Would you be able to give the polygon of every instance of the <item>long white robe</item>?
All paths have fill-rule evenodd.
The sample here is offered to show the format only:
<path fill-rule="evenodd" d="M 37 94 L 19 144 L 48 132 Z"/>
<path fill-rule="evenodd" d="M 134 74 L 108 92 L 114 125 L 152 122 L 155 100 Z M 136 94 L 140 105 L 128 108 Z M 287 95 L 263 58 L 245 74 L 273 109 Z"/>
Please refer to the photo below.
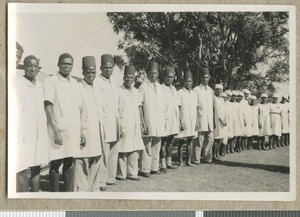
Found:
<path fill-rule="evenodd" d="M 281 119 L 281 104 L 279 103 L 271 103 L 270 105 L 270 109 L 271 127 L 271 133 L 272 135 L 281 136 L 281 126 L 282 128 Z"/>
<path fill-rule="evenodd" d="M 174 138 L 179 138 L 196 137 L 198 136 L 197 132 L 195 129 L 196 124 L 197 120 L 197 105 L 198 107 L 197 100 L 197 96 L 195 92 L 193 90 L 189 91 L 185 88 L 178 90 L 178 104 L 180 107 L 180 117 L 183 130 Z"/>
<path fill-rule="evenodd" d="M 282 133 L 289 133 L 290 131 L 289 113 L 290 108 L 288 107 L 290 106 L 289 103 L 283 103 L 285 104 L 281 104 L 282 111 L 281 114 L 282 129 Z"/>
<path fill-rule="evenodd" d="M 104 131 L 104 140 L 106 143 L 110 142 L 114 142 L 118 140 L 119 139 L 118 112 L 118 95 L 117 90 L 114 83 L 109 79 L 105 78 L 105 77 L 101 75 L 95 79 L 94 84 L 95 85 L 97 85 L 100 90 L 101 94 L 102 104 L 102 112 Z"/>
<path fill-rule="evenodd" d="M 242 129 L 241 122 L 240 107 L 238 102 L 234 102 L 233 104 L 232 102 L 231 113 L 233 120 L 233 134 L 236 138 L 238 136 L 242 136 Z"/>
<path fill-rule="evenodd" d="M 146 82 L 140 85 L 139 90 L 140 93 L 142 97 L 143 105 L 143 109 L 145 121 L 146 125 L 148 129 L 148 135 L 143 135 L 143 137 L 162 137 L 166 135 L 167 108 L 166 101 L 167 101 L 165 95 L 163 87 L 157 82 L 155 82 L 155 85 L 149 81 Z"/>
<path fill-rule="evenodd" d="M 52 128 L 48 124 L 48 130 L 50 138 L 49 159 L 53 160 L 76 156 L 80 155 L 80 149 L 81 121 L 80 114 L 83 108 L 83 104 L 81 92 L 79 83 L 74 79 L 70 77 L 69 80 L 65 78 L 59 73 L 50 77 L 46 80 L 44 85 L 45 101 L 50 101 L 53 105 L 54 119 L 54 123 L 58 129 L 61 134 L 63 142 L 62 146 L 55 144 L 54 141 Z"/>
<path fill-rule="evenodd" d="M 119 97 L 118 101 L 119 109 L 119 119 L 121 135 L 124 135 L 119 141 L 120 145 L 120 149 L 119 151 L 123 153 L 137 151 L 135 150 L 140 150 L 144 149 L 144 144 L 142 139 L 140 114 L 139 107 L 142 106 L 142 98 L 139 92 L 136 88 L 132 87 L 131 90 L 127 89 L 123 84 L 119 89 Z"/>
<path fill-rule="evenodd" d="M 232 108 L 233 103 L 229 101 L 226 101 L 225 104 L 226 108 L 227 120 L 227 134 L 228 138 L 232 138 L 234 137 L 233 120 Z"/>
<path fill-rule="evenodd" d="M 166 101 L 167 108 L 166 116 L 167 114 L 166 121 L 166 136 L 170 135 L 174 135 L 179 133 L 179 117 L 178 104 L 177 99 L 178 101 L 177 91 L 175 87 L 173 85 L 167 86 L 164 84 L 162 84 L 162 86 L 165 91 L 167 103 Z"/>
<path fill-rule="evenodd" d="M 82 122 L 83 133 L 86 139 L 86 145 L 80 147 L 80 155 L 74 157 L 92 157 L 102 155 L 103 133 L 102 117 L 101 108 L 101 104 L 100 91 L 97 86 L 93 85 L 93 86 L 89 85 L 86 81 L 82 80 L 80 84 L 81 91 L 83 99 L 84 108 L 84 113 L 82 118 Z"/>
<path fill-rule="evenodd" d="M 269 104 L 260 104 L 258 105 L 259 113 L 259 122 L 262 126 L 261 125 L 259 136 L 270 136 L 271 134 L 270 117 L 270 108 Z"/>
<path fill-rule="evenodd" d="M 241 101 L 241 103 L 243 107 L 243 115 L 244 123 L 246 123 L 246 126 L 244 126 L 243 131 L 244 129 L 243 134 L 244 136 L 248 137 L 252 136 L 252 126 L 251 128 L 252 123 L 251 108 L 251 107 L 248 102 L 248 101 L 244 99 L 244 100 Z"/>
<path fill-rule="evenodd" d="M 30 167 L 48 163 L 48 148 L 49 140 L 47 132 L 47 126 L 46 115 L 44 109 L 44 99 L 43 86 L 37 80 L 32 82 L 22 76 L 21 78 L 17 80 L 16 89 L 16 105 L 17 112 L 16 116 L 18 117 L 17 130 L 16 135 L 17 139 L 15 151 L 16 161 L 16 166 L 17 172 L 21 171 Z"/>
<path fill-rule="evenodd" d="M 193 89 L 196 94 L 197 94 L 198 102 L 198 111 L 199 127 L 198 131 L 205 132 L 214 130 L 213 119 L 213 113 L 215 97 L 214 92 L 209 86 L 206 87 L 202 84 L 201 84 Z"/>
<path fill-rule="evenodd" d="M 221 97 L 216 97 L 215 100 L 215 107 L 214 112 L 215 124 L 216 128 L 214 130 L 214 138 L 217 139 L 221 139 L 225 137 L 226 135 L 226 127 L 222 122 L 227 122 L 227 117 L 225 103 L 224 99 Z M 221 123 L 221 119 L 222 121 Z"/>
<path fill-rule="evenodd" d="M 259 134 L 259 129 L 258 118 L 259 116 L 258 111 L 258 107 L 257 105 L 253 105 L 252 107 L 251 105 L 251 109 L 252 125 L 251 123 L 252 136 L 258 136 Z"/>

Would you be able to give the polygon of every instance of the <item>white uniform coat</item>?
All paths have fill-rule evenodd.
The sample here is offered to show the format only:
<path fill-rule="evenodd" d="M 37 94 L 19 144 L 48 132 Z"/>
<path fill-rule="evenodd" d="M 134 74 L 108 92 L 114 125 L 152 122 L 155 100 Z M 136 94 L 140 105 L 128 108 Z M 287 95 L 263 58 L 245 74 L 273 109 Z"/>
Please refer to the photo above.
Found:
<path fill-rule="evenodd" d="M 214 113 L 215 123 L 216 127 L 214 131 L 214 138 L 217 139 L 221 139 L 225 137 L 227 132 L 225 131 L 227 130 L 225 124 L 224 126 L 220 120 L 220 119 L 224 122 L 228 121 L 227 120 L 227 117 L 225 103 L 224 99 L 221 97 L 216 97 L 215 100 L 215 106 Z"/>
<path fill-rule="evenodd" d="M 167 110 L 165 92 L 162 86 L 157 82 L 155 82 L 156 89 L 154 86 L 150 81 L 144 82 L 146 83 L 141 84 L 139 88 L 139 92 L 141 93 L 143 104 L 143 109 L 145 121 L 146 125 L 148 129 L 148 133 L 147 137 L 162 137 L 166 135 L 165 131 L 166 129 L 167 113 L 166 115 Z M 146 137 L 145 135 L 142 136 Z"/>
<path fill-rule="evenodd" d="M 112 81 L 108 79 L 101 75 L 99 77 L 95 79 L 94 84 L 94 85 L 98 85 L 99 88 L 101 93 L 102 105 L 102 115 L 103 119 L 104 135 L 104 140 L 106 143 L 110 142 L 114 142 L 118 140 L 119 138 L 118 114 L 118 95 L 117 90 L 115 86 L 112 82 Z"/>
<path fill-rule="evenodd" d="M 227 120 L 227 134 L 228 138 L 232 138 L 234 137 L 233 120 L 232 108 L 233 103 L 229 101 L 226 101 L 225 104 L 226 108 Z"/>
<path fill-rule="evenodd" d="M 279 103 L 270 103 L 270 109 L 271 127 L 271 133 L 272 135 L 281 136 L 282 132 L 281 131 L 282 124 L 281 123 L 281 104 Z"/>
<path fill-rule="evenodd" d="M 198 136 L 197 131 L 195 131 L 195 128 L 197 120 L 197 107 L 198 105 L 197 100 L 197 96 L 195 92 L 193 90 L 189 91 L 185 88 L 178 90 L 178 104 L 180 107 L 180 116 L 181 122 L 183 129 L 175 138 L 179 138 L 196 137 Z"/>
<path fill-rule="evenodd" d="M 213 119 L 213 113 L 215 97 L 214 92 L 209 86 L 206 87 L 202 84 L 201 84 L 193 89 L 194 91 L 197 95 L 198 101 L 198 113 L 199 127 L 198 131 L 205 132 L 214 130 Z"/>
<path fill-rule="evenodd" d="M 93 85 L 89 85 L 85 80 L 82 80 L 80 84 L 81 92 L 83 97 L 84 111 L 81 124 L 82 122 L 83 133 L 86 139 L 86 145 L 81 148 L 81 152 L 79 156 L 74 156 L 79 158 L 86 157 L 92 157 L 102 155 L 103 134 L 102 118 L 101 109 L 101 98 L 100 91 L 97 86 Z"/>
<path fill-rule="evenodd" d="M 132 87 L 131 90 L 127 89 L 123 84 L 119 89 L 119 97 L 118 101 L 119 109 L 119 116 L 120 130 L 124 137 L 119 140 L 120 146 L 120 152 L 124 153 L 125 152 L 131 152 L 144 149 L 144 144 L 142 139 L 140 114 L 139 107 L 142 106 L 142 98 L 139 92 L 136 88 Z"/>
<path fill-rule="evenodd" d="M 240 136 L 245 136 L 245 125 L 244 110 L 244 105 L 243 107 L 242 101 L 237 104 L 238 109 L 239 121 L 239 125 L 241 133 Z"/>
<path fill-rule="evenodd" d="M 178 104 L 177 99 L 178 101 L 177 91 L 175 87 L 173 85 L 167 86 L 164 84 L 162 84 L 162 86 L 165 91 L 167 102 L 167 111 L 166 116 L 167 114 L 166 121 L 166 136 L 170 135 L 174 135 L 179 133 L 179 117 Z"/>
<path fill-rule="evenodd" d="M 240 110 L 240 104 L 237 102 L 233 102 L 232 105 L 231 109 L 231 113 L 233 121 L 233 134 L 235 137 L 240 136 L 242 136 L 242 131 Z"/>
<path fill-rule="evenodd" d="M 252 120 L 251 111 L 251 107 L 248 102 L 248 101 L 244 99 L 244 100 L 241 101 L 241 103 L 243 107 L 243 115 L 244 121 L 246 124 L 246 126 L 244 126 L 244 130 L 243 135 L 247 137 L 253 136 L 252 135 Z"/>
<path fill-rule="evenodd" d="M 16 166 L 17 172 L 21 171 L 30 167 L 48 163 L 48 146 L 49 140 L 47 132 L 47 126 L 46 115 L 44 109 L 44 98 L 43 87 L 37 80 L 32 82 L 22 76 L 21 78 L 17 80 L 16 96 L 17 100 L 16 102 L 17 104 L 15 108 L 17 109 L 18 125 L 16 135 L 14 136 L 18 137 L 15 150 L 16 154 Z"/>
<path fill-rule="evenodd" d="M 257 136 L 259 135 L 259 131 L 258 116 L 259 118 L 258 113 L 258 107 L 257 105 L 253 105 L 252 107 L 251 105 L 251 112 L 252 122 L 251 126 L 252 132 L 252 136 Z"/>
<path fill-rule="evenodd" d="M 58 129 L 61 134 L 63 142 L 62 146 L 54 144 L 53 131 L 48 123 L 48 130 L 50 137 L 49 159 L 53 160 L 77 156 L 80 154 L 80 146 L 81 124 L 80 113 L 82 112 L 83 106 L 82 97 L 79 83 L 74 79 L 70 76 L 69 80 L 65 78 L 59 73 L 50 77 L 45 81 L 44 87 L 45 101 L 50 101 L 53 105 L 54 119 L 54 123 Z"/>
<path fill-rule="evenodd" d="M 261 123 L 262 127 L 260 128 L 260 132 L 259 136 L 269 136 L 271 135 L 270 120 L 270 108 L 269 104 L 260 104 L 258 105 L 259 113 L 259 123 Z"/>
<path fill-rule="evenodd" d="M 282 111 L 281 112 L 282 131 L 283 134 L 288 133 L 290 132 L 290 128 L 289 124 L 290 126 L 289 117 L 289 103 L 285 102 L 287 103 L 281 104 Z"/>

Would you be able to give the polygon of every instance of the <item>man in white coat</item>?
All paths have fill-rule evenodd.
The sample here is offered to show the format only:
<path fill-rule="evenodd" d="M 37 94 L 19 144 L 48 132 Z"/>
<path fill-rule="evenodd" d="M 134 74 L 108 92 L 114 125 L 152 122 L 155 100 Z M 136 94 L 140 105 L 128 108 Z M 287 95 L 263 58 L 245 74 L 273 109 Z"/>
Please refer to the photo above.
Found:
<path fill-rule="evenodd" d="M 119 98 L 118 102 L 119 108 L 120 138 L 119 142 L 120 144 L 120 149 L 118 161 L 117 178 L 119 180 L 126 180 L 126 178 L 130 180 L 139 181 L 138 174 L 138 165 L 139 151 L 144 149 L 144 146 L 142 138 L 142 133 L 147 135 L 142 109 L 142 98 L 138 90 L 132 86 L 133 84 L 135 76 L 135 67 L 131 65 L 126 65 L 125 67 L 123 79 L 123 85 L 119 89 Z"/>
<path fill-rule="evenodd" d="M 148 177 L 152 174 L 159 174 L 159 161 L 160 157 L 159 154 L 161 146 L 161 137 L 165 136 L 166 114 L 166 99 L 163 87 L 157 82 L 158 77 L 159 73 L 158 63 L 154 61 L 151 61 L 147 70 L 148 77 L 148 81 L 142 84 L 139 88 L 142 97 L 143 105 L 143 110 L 145 121 L 148 131 L 148 135 L 143 137 L 143 141 L 145 146 L 141 156 L 140 173 L 141 176 Z"/>
<path fill-rule="evenodd" d="M 172 157 L 173 143 L 174 135 L 177 135 L 179 132 L 179 115 L 178 106 L 177 99 L 178 101 L 177 91 L 175 87 L 171 84 L 174 82 L 175 76 L 175 70 L 172 66 L 167 66 L 165 70 L 165 73 L 164 82 L 162 85 L 165 91 L 167 102 L 167 121 L 165 125 L 166 125 L 166 136 L 162 138 L 162 142 L 160 155 L 161 161 L 161 170 L 162 172 L 166 172 L 166 168 L 171 169 L 175 169 L 172 165 Z"/>
<path fill-rule="evenodd" d="M 107 188 L 107 185 L 116 185 L 116 178 L 117 166 L 119 147 L 117 143 L 119 136 L 118 110 L 118 96 L 117 89 L 114 83 L 110 79 L 113 72 L 114 62 L 113 56 L 109 54 L 105 54 L 101 56 L 101 75 L 95 81 L 100 89 L 101 93 L 102 101 L 102 112 L 103 118 L 104 136 L 103 155 L 100 167 L 100 190 L 104 192 Z"/>
<path fill-rule="evenodd" d="M 38 192 L 40 184 L 40 164 L 48 164 L 48 154 L 47 149 L 48 144 L 47 125 L 46 116 L 44 110 L 44 99 L 43 86 L 36 79 L 39 69 L 39 61 L 35 56 L 31 55 L 24 58 L 24 63 L 25 75 L 18 80 L 17 79 L 16 98 L 17 98 L 16 103 L 17 103 L 14 107 L 17 111 L 16 115 L 18 127 L 15 135 L 17 140 L 14 144 L 17 146 L 14 149 L 16 155 L 17 179 L 16 178 L 17 186 L 17 192 L 27 192 L 29 189 L 27 178 L 28 172 L 30 172 L 31 192 Z"/>
<path fill-rule="evenodd" d="M 84 107 L 84 114 L 82 119 L 82 123 L 83 133 L 86 139 L 86 144 L 80 147 L 80 153 L 78 156 L 74 156 L 75 158 L 74 186 L 74 191 L 93 191 L 91 192 L 99 191 L 100 185 L 100 160 L 102 153 L 103 139 L 103 135 L 102 116 L 100 112 L 101 104 L 101 100 L 100 91 L 96 85 L 94 85 L 94 80 L 96 76 L 96 64 L 94 56 L 86 56 L 82 58 L 82 72 L 84 79 L 80 83 L 81 91 L 83 99 Z"/>
<path fill-rule="evenodd" d="M 214 120 L 214 109 L 215 97 L 214 92 L 208 85 L 210 78 L 210 76 L 208 68 L 202 68 L 201 71 L 201 84 L 193 89 L 197 95 L 198 101 L 198 110 L 199 126 L 198 131 L 199 141 L 194 145 L 193 164 L 208 163 L 212 163 L 212 148 L 214 140 L 213 135 L 213 131 L 215 127 Z M 201 155 L 201 150 L 203 147 L 203 152 Z M 201 156 L 202 157 L 201 163 L 200 161 Z"/>
<path fill-rule="evenodd" d="M 59 191 L 59 168 L 63 163 L 63 169 L 64 191 L 74 191 L 74 162 L 73 157 L 76 156 L 80 153 L 80 144 L 85 144 L 85 138 L 81 129 L 81 116 L 83 109 L 83 104 L 80 90 L 80 86 L 78 82 L 70 76 L 73 65 L 73 58 L 70 54 L 65 53 L 60 55 L 58 63 L 59 71 L 57 74 L 50 77 L 45 81 L 44 88 L 45 100 L 44 104 L 48 122 L 48 130 L 50 137 L 49 157 L 51 161 L 49 175 L 50 179 L 51 191 Z"/>

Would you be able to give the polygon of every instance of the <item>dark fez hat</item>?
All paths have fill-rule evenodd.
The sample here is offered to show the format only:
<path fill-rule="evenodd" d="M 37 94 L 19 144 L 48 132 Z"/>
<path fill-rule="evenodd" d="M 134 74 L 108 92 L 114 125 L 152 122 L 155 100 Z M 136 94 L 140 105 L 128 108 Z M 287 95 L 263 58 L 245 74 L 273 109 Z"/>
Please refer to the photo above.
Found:
<path fill-rule="evenodd" d="M 135 75 L 135 66 L 131 65 L 126 65 L 124 71 L 124 75 Z"/>
<path fill-rule="evenodd" d="M 84 69 L 90 67 L 95 67 L 96 69 L 96 66 L 95 57 L 91 56 L 86 56 L 82 58 L 82 69 Z"/>
<path fill-rule="evenodd" d="M 189 78 L 193 78 L 193 75 L 190 70 L 186 70 L 184 74 L 184 80 Z"/>
<path fill-rule="evenodd" d="M 105 54 L 101 56 L 101 66 L 109 66 L 113 67 L 114 65 L 114 59 L 112 55 L 108 54 Z"/>
<path fill-rule="evenodd" d="M 174 74 L 175 76 L 175 69 L 174 68 L 170 66 L 166 66 L 165 73 L 166 75 L 170 73 Z"/>
<path fill-rule="evenodd" d="M 150 70 L 148 71 L 156 69 L 158 72 L 159 68 L 158 70 L 159 67 L 157 62 L 155 61 L 151 61 L 149 64 L 148 70 Z"/>
<path fill-rule="evenodd" d="M 200 68 L 200 72 L 201 76 L 208 75 L 210 76 L 209 69 L 207 68 Z"/>

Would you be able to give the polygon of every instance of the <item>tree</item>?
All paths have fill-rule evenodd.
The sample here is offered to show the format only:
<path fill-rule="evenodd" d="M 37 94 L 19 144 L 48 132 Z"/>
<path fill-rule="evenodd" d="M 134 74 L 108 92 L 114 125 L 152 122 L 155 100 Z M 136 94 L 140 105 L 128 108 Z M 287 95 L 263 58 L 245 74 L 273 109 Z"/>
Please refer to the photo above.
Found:
<path fill-rule="evenodd" d="M 288 32 L 288 12 L 163 12 L 143 13 L 138 13 L 107 13 L 109 20 L 117 34 L 122 33 L 124 37 L 119 41 L 118 48 L 123 49 L 129 59 L 129 63 L 135 65 L 138 70 L 144 70 L 151 59 L 156 59 L 163 68 L 168 65 L 175 67 L 178 79 L 177 84 L 180 86 L 182 75 L 184 71 L 189 70 L 193 73 L 196 86 L 199 82 L 199 68 L 204 67 L 209 67 L 212 76 L 211 84 L 222 83 L 228 89 L 253 88 L 258 85 L 255 91 L 260 92 L 266 87 L 265 83 L 268 83 L 268 90 L 273 91 L 273 82 L 278 82 L 285 81 L 289 72 L 289 53 L 287 36 Z M 254 73 L 262 63 L 270 65 L 269 70 L 261 73 Z"/>

